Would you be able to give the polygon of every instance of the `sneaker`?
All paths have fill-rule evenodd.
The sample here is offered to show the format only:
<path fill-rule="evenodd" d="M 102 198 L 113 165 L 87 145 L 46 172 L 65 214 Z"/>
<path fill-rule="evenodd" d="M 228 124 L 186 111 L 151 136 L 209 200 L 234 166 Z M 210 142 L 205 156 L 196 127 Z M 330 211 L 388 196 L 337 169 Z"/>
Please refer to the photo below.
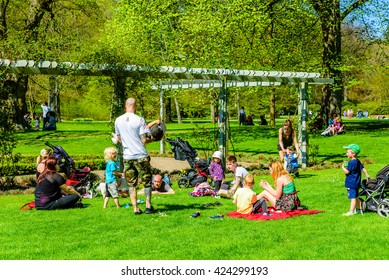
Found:
<path fill-rule="evenodd" d="M 217 214 L 213 216 L 208 217 L 211 219 L 221 220 L 224 219 L 224 215 L 221 215 Z"/>
<path fill-rule="evenodd" d="M 133 213 L 136 215 L 140 215 L 144 212 L 143 211 L 139 209 L 139 211 Z"/>
<path fill-rule="evenodd" d="M 137 204 L 142 204 L 146 202 L 142 199 L 138 199 L 137 202 Z"/>
<path fill-rule="evenodd" d="M 152 206 L 149 208 L 146 207 L 145 212 L 145 214 L 151 214 L 155 212 L 155 210 L 153 206 Z"/>
<path fill-rule="evenodd" d="M 200 216 L 200 212 L 194 212 L 191 216 L 192 218 L 196 218 Z"/>
<path fill-rule="evenodd" d="M 362 210 L 360 209 L 358 209 L 357 212 L 357 214 L 359 214 L 363 215 L 364 214 Z"/>
<path fill-rule="evenodd" d="M 356 214 L 356 212 L 352 212 L 350 211 L 348 212 L 343 214 L 343 216 L 352 216 Z"/>

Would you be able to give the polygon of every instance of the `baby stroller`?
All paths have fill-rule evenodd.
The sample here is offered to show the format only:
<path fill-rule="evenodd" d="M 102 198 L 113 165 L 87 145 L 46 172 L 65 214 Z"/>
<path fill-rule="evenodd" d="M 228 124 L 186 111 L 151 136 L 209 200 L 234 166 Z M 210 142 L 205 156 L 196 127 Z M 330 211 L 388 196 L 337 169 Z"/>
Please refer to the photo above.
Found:
<path fill-rule="evenodd" d="M 181 176 L 178 181 L 178 186 L 181 188 L 187 188 L 191 186 L 194 187 L 202 183 L 207 181 L 209 176 L 209 161 L 197 159 L 197 153 L 195 149 L 193 149 L 187 141 L 183 141 L 180 137 L 176 139 L 165 139 L 171 145 L 175 160 L 187 160 L 191 168 L 192 169 L 187 170 L 186 173 Z"/>
<path fill-rule="evenodd" d="M 46 145 L 53 149 L 53 154 L 57 159 L 58 164 L 60 168 L 60 171 L 64 173 L 67 179 L 66 182 L 67 185 L 72 187 L 79 193 L 84 196 L 93 197 L 95 188 L 99 185 L 99 181 L 94 180 L 89 167 L 85 167 L 81 169 L 75 169 L 75 163 L 65 150 L 60 146 L 55 146 L 49 143 L 50 142 L 45 142 L 45 146 Z"/>
<path fill-rule="evenodd" d="M 375 179 L 366 180 L 366 179 L 362 181 L 362 190 L 359 197 L 362 203 L 362 211 L 373 211 L 377 212 L 380 216 L 385 217 L 389 217 L 389 201 L 388 197 L 389 191 L 389 164 L 382 169 L 378 172 Z M 361 196 L 365 196 L 365 199 L 362 199 Z"/>

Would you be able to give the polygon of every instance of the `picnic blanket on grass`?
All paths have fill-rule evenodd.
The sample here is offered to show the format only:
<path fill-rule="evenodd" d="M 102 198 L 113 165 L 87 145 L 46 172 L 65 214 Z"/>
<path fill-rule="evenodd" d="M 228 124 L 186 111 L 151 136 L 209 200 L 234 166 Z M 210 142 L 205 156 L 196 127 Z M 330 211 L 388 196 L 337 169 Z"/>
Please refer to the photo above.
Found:
<path fill-rule="evenodd" d="M 315 214 L 320 213 L 325 211 L 321 210 L 305 210 L 307 209 L 296 210 L 285 212 L 281 212 L 275 211 L 276 210 L 272 207 L 268 207 L 268 209 L 270 216 L 266 216 L 261 214 L 242 214 L 235 211 L 232 211 L 226 215 L 232 218 L 242 218 L 250 220 L 273 220 L 290 218 L 294 216 L 307 215 Z"/>

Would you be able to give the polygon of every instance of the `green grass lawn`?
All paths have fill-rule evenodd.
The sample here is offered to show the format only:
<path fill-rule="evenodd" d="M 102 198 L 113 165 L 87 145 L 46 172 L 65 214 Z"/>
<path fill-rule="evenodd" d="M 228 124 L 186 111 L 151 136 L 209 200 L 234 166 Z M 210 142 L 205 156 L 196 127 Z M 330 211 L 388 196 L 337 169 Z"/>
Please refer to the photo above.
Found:
<path fill-rule="evenodd" d="M 86 208 L 57 211 L 18 211 L 21 205 L 33 199 L 33 195 L 12 195 L 0 196 L 0 231 L 0 259 L 7 260 L 221 260 L 387 260 L 389 256 L 389 244 L 387 240 L 388 220 L 372 212 L 350 217 L 341 216 L 350 207 L 344 187 L 344 176 L 338 165 L 346 159 L 342 146 L 357 142 L 361 147 L 361 159 L 372 177 L 383 167 L 388 164 L 386 148 L 389 138 L 389 122 L 380 122 L 373 120 L 345 120 L 348 129 L 345 135 L 330 137 L 310 136 L 310 145 L 317 145 L 319 149 L 315 159 L 321 164 L 300 171 L 302 177 L 295 180 L 302 204 L 325 212 L 318 214 L 294 217 L 289 219 L 269 221 L 251 221 L 227 217 L 223 220 L 212 220 L 207 217 L 218 213 L 224 215 L 236 209 L 231 200 L 219 199 L 223 206 L 207 208 L 203 204 L 217 200 L 212 197 L 193 198 L 188 195 L 192 189 L 179 189 L 174 182 L 175 195 L 153 195 L 153 204 L 159 213 L 148 215 L 134 216 L 130 207 L 116 209 L 112 200 L 107 209 L 102 209 L 102 198 L 84 199 Z M 24 155 L 37 155 L 45 140 L 61 145 L 71 154 L 101 153 L 110 142 L 110 128 L 104 123 L 91 122 L 87 126 L 77 123 L 59 123 L 57 132 L 31 132 L 18 135 L 19 141 L 17 151 Z M 276 147 L 277 127 L 239 127 L 233 122 L 231 126 L 234 149 L 240 159 L 255 162 L 259 157 L 270 158 L 279 156 Z M 193 124 L 188 123 L 182 127 L 177 124 L 168 124 L 168 137 L 189 137 Z M 269 175 L 263 172 L 255 176 L 257 183 L 261 179 L 271 180 Z M 194 219 L 189 216 L 195 211 L 200 211 L 200 217 Z M 158 151 L 159 145 L 147 146 L 150 151 Z M 129 199 L 120 199 L 120 203 L 129 203 Z M 213 124 L 203 124 L 212 130 Z M 258 184 L 254 190 L 260 192 Z"/>

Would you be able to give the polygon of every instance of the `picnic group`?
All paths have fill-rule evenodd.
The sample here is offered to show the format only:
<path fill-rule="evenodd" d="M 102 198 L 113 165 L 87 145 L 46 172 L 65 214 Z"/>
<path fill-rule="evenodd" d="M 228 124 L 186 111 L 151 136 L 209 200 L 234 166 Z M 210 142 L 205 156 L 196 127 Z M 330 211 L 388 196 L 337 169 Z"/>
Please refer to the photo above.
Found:
<path fill-rule="evenodd" d="M 111 197 L 117 209 L 122 206 L 119 202 L 119 187 L 125 183 L 131 203 L 134 215 L 149 214 L 157 213 L 157 209 L 152 204 L 152 195 L 175 194 L 168 176 L 161 174 L 153 174 L 149 156 L 146 147 L 147 143 L 161 140 L 164 135 L 166 127 L 157 119 L 148 125 L 144 119 L 136 114 L 137 104 L 135 98 L 127 98 L 125 105 L 125 113 L 118 117 L 114 124 L 115 130 L 113 139 L 116 147 L 107 147 L 104 151 L 104 157 L 106 161 L 105 180 L 101 185 L 101 192 L 104 198 L 102 207 L 107 209 Z M 257 194 L 252 190 L 256 183 L 253 176 L 242 166 L 238 165 L 237 158 L 233 155 L 227 155 L 226 160 L 226 169 L 234 174 L 232 181 L 226 179 L 222 163 L 223 156 L 221 151 L 215 151 L 208 167 L 209 175 L 204 182 L 195 186 L 194 191 L 202 187 L 209 187 L 216 198 L 226 198 L 231 199 L 238 213 L 250 215 L 250 214 L 269 215 L 268 206 L 280 212 L 293 211 L 300 207 L 300 201 L 296 191 L 295 178 L 299 176 L 297 158 L 299 149 L 295 130 L 293 128 L 292 121 L 288 119 L 279 130 L 277 148 L 279 152 L 279 159 L 269 164 L 269 171 L 273 182 L 262 180 L 258 183 L 263 190 Z M 35 207 L 39 210 L 50 210 L 74 208 L 82 206 L 83 195 L 66 183 L 66 179 L 59 173 L 57 158 L 53 154 L 52 149 L 44 148 L 37 159 L 37 166 L 36 170 L 37 184 L 35 191 Z M 341 169 L 345 176 L 345 187 L 350 203 L 349 210 L 343 215 L 351 216 L 362 212 L 361 202 L 358 198 L 358 193 L 361 186 L 362 173 L 369 178 L 368 172 L 358 158 L 360 151 L 358 144 L 350 144 L 343 147 L 349 161 L 342 164 Z M 120 173 L 116 162 L 119 144 L 123 151 L 123 167 Z M 140 193 L 145 195 L 145 201 L 137 199 Z M 146 203 L 144 209 L 139 208 L 142 203 Z M 144 188 L 139 190 L 140 180 Z"/>

